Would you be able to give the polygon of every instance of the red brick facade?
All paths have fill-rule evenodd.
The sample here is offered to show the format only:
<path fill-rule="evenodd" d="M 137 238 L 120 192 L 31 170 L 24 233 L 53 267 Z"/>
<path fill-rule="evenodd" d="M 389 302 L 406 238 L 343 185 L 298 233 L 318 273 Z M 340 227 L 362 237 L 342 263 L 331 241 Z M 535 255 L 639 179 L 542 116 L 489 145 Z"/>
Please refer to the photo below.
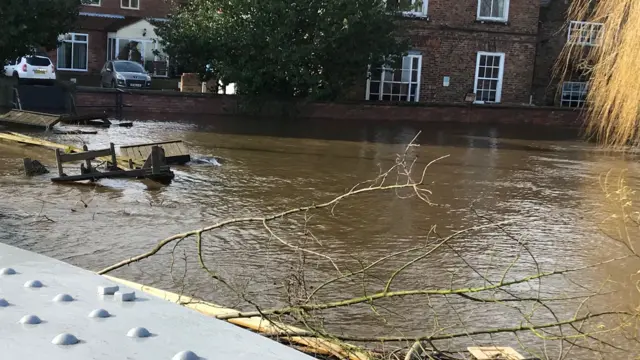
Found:
<path fill-rule="evenodd" d="M 531 95 L 537 41 L 540 0 L 509 0 L 508 22 L 495 22 L 478 20 L 478 0 L 428 0 L 427 18 L 404 19 L 402 26 L 406 28 L 413 44 L 413 48 L 422 54 L 422 77 L 420 87 L 420 102 L 463 102 L 466 94 L 474 91 L 477 56 L 478 52 L 504 53 L 505 59 L 501 102 L 508 104 L 529 104 Z M 449 86 L 443 86 L 444 77 L 449 77 Z"/>
<path fill-rule="evenodd" d="M 121 27 L 131 24 L 142 19 L 155 18 L 166 18 L 173 4 L 173 0 L 139 0 L 139 9 L 129 9 L 120 7 L 123 1 L 127 3 L 131 0 L 100 0 L 100 5 L 82 5 L 80 9 L 80 15 L 72 32 L 88 35 L 88 71 L 80 71 L 60 70 L 61 78 L 65 79 L 71 77 L 94 75 L 98 74 L 107 59 L 107 45 L 108 33 L 117 31 Z M 57 64 L 57 50 L 48 53 L 52 60 Z"/>
<path fill-rule="evenodd" d="M 87 5 L 83 5 L 80 10 L 80 12 L 85 12 L 107 14 L 122 15 L 126 17 L 135 17 L 142 18 L 146 17 L 157 18 L 165 18 L 170 11 L 172 4 L 171 0 L 139 0 L 139 10 L 121 8 L 122 1 L 128 2 L 129 0 L 100 0 L 100 6 Z"/>
<path fill-rule="evenodd" d="M 556 33 L 566 22 L 565 16 L 566 2 L 554 1 L 550 7 L 541 7 L 542 0 L 504 0 L 508 5 L 508 17 L 506 22 L 478 21 L 478 2 L 487 0 L 423 0 L 428 2 L 426 17 L 412 18 L 399 18 L 400 24 L 412 41 L 413 49 L 422 55 L 419 101 L 427 103 L 463 103 L 465 95 L 474 91 L 477 56 L 478 52 L 504 53 L 501 99 L 502 104 L 520 104 L 553 105 L 553 93 L 556 88 L 551 82 L 551 68 L 564 42 Z M 92 16 L 81 16 L 76 31 L 89 34 L 89 70 L 83 73 L 63 72 L 70 75 L 97 74 L 106 60 L 108 30 L 136 19 L 151 17 L 166 17 L 172 6 L 171 0 L 140 0 L 140 10 L 121 9 L 121 0 L 101 0 L 101 6 L 83 6 L 81 12 L 122 16 L 126 19 L 103 18 Z M 365 100 L 365 85 L 361 85 L 350 97 L 359 100 Z M 446 76 L 449 80 L 448 87 L 442 82 Z M 55 58 L 55 50 L 51 55 Z"/>

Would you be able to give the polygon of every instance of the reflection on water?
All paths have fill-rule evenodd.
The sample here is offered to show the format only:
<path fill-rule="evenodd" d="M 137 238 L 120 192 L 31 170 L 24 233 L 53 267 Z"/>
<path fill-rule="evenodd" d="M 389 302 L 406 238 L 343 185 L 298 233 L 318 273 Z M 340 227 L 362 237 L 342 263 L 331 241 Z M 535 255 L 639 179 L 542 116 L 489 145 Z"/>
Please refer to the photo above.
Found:
<path fill-rule="evenodd" d="M 550 129 L 492 128 L 458 124 L 445 126 L 414 123 L 338 123 L 326 121 L 197 120 L 138 122 L 130 129 L 115 127 L 93 135 L 43 135 L 53 141 L 78 144 L 85 141 L 91 149 L 112 143 L 127 144 L 174 139 L 187 141 L 195 161 L 189 166 L 175 168 L 176 179 L 168 188 L 128 180 L 102 180 L 98 186 L 63 186 L 51 184 L 47 176 L 26 178 L 21 175 L 22 157 L 34 158 L 53 168 L 54 159 L 52 151 L 0 145 L 0 241 L 55 257 L 94 271 L 150 249 L 158 240 L 224 219 L 275 212 L 333 198 L 358 182 L 374 178 L 381 169 L 388 168 L 419 130 L 418 147 L 413 147 L 408 154 L 420 168 L 439 156 L 450 155 L 430 168 L 426 177 L 435 207 L 386 193 L 342 201 L 332 215 L 323 210 L 307 223 L 302 215 L 274 224 L 274 230 L 288 241 L 301 242 L 332 257 L 337 263 L 354 272 L 360 265 L 354 258 L 367 262 L 433 240 L 433 225 L 440 236 L 488 221 L 514 221 L 501 229 L 487 228 L 451 241 L 450 246 L 411 267 L 394 282 L 394 289 L 482 285 L 483 279 L 465 263 L 486 274 L 503 274 L 505 265 L 518 258 L 507 277 L 515 278 L 536 272 L 536 265 L 546 270 L 580 266 L 614 256 L 623 250 L 604 239 L 597 223 L 607 216 L 598 176 L 611 169 L 628 169 L 632 185 L 637 183 L 637 159 L 622 160 L 578 139 L 576 130 Z M 205 257 L 214 270 L 230 278 L 263 304 L 281 303 L 281 284 L 295 270 L 299 257 L 281 246 L 259 226 L 229 227 L 205 236 Z M 380 301 L 378 312 L 387 316 L 385 323 L 367 307 L 340 310 L 326 318 L 333 330 L 368 336 L 394 333 L 393 327 L 422 334 L 434 323 L 430 305 L 455 323 L 462 312 L 466 323 L 511 326 L 516 316 L 503 307 L 480 305 L 448 297 L 444 303 L 423 304 L 420 299 L 408 298 L 393 303 L 393 314 Z M 169 249 L 151 259 L 118 271 L 115 275 L 154 286 L 194 294 L 231 305 L 238 298 L 203 275 L 193 257 L 193 242 L 185 241 L 171 257 Z M 342 284 L 340 296 L 363 294 L 363 284 L 377 290 L 391 271 L 408 260 L 404 258 L 388 261 L 360 285 Z M 609 276 L 625 282 L 630 268 L 610 267 L 607 274 L 585 270 L 573 278 L 583 286 L 597 286 Z M 315 285 L 335 271 L 324 259 L 309 259 L 308 280 Z M 562 279 L 546 279 L 544 289 L 549 296 L 569 290 L 573 285 Z M 620 306 L 627 306 L 636 301 L 631 290 Z M 519 346 L 512 337 L 499 338 L 503 345 Z M 535 256 L 537 263 L 522 249 L 521 242 Z M 308 239 L 310 230 L 322 245 Z"/>

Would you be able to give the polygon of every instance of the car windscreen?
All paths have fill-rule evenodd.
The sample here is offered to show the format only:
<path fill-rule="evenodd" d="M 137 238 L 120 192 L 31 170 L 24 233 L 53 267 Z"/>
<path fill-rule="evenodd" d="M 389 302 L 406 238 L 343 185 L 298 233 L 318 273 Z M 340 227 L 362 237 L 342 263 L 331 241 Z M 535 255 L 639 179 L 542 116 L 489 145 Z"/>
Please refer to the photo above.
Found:
<path fill-rule="evenodd" d="M 140 65 L 136 63 L 132 62 L 113 62 L 116 71 L 119 72 L 128 72 L 141 73 L 145 73 L 145 72 L 144 68 Z"/>
<path fill-rule="evenodd" d="M 31 56 L 33 57 L 28 57 L 27 56 L 26 61 L 29 65 L 36 66 L 47 66 L 51 65 L 51 61 L 48 58 L 44 57 L 35 57 Z"/>

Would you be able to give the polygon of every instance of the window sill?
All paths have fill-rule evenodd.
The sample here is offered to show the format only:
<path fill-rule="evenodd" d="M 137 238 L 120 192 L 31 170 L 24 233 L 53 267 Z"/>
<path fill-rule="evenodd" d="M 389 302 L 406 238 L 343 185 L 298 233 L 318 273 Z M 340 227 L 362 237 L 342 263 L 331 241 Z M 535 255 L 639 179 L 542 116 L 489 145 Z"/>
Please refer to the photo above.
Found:
<path fill-rule="evenodd" d="M 139 12 L 140 8 L 138 7 L 139 8 L 129 7 L 122 7 L 121 5 L 121 9 L 128 10 L 138 10 Z"/>
<path fill-rule="evenodd" d="M 474 105 L 499 105 L 502 103 L 498 102 L 482 101 L 480 101 L 477 100 L 472 103 Z"/>
<path fill-rule="evenodd" d="M 101 7 L 101 4 L 80 4 L 83 6 L 97 7 Z"/>
<path fill-rule="evenodd" d="M 568 40 L 567 44 L 579 46 L 590 47 L 598 47 L 601 45 L 599 44 L 594 44 L 586 42 L 569 42 Z"/>
<path fill-rule="evenodd" d="M 399 17 L 397 18 L 406 19 L 417 20 L 430 21 L 430 17 L 429 16 L 422 13 L 416 12 L 403 12 L 399 11 L 392 14 L 389 16 Z"/>
<path fill-rule="evenodd" d="M 477 18 L 475 22 L 477 23 L 486 24 L 498 24 L 507 26 L 511 25 L 510 24 L 508 20 L 509 19 L 484 18 Z"/>
<path fill-rule="evenodd" d="M 422 19 L 428 21 L 430 20 L 429 16 L 426 14 L 420 12 L 416 12 L 404 11 L 405 12 L 400 12 L 398 15 L 405 18 L 411 18 Z"/>

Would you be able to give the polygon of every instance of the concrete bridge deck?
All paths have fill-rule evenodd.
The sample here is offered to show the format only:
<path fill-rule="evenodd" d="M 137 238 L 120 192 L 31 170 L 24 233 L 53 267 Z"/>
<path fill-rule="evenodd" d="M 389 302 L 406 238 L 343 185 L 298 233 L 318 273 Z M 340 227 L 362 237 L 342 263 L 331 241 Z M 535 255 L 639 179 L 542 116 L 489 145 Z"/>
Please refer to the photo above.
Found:
<path fill-rule="evenodd" d="M 97 360 L 117 359 L 146 360 L 182 360 L 247 359 L 307 360 L 312 358 L 298 351 L 223 321 L 207 317 L 187 308 L 125 287 L 93 273 L 51 258 L 0 243 L 0 359 Z"/>

